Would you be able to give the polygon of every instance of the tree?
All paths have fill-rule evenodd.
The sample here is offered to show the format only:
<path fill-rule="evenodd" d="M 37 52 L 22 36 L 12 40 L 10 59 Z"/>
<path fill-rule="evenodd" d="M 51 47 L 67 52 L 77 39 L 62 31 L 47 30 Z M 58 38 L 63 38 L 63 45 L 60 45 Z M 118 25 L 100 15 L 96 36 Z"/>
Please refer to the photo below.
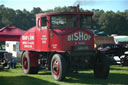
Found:
<path fill-rule="evenodd" d="M 32 11 L 31 10 L 31 14 L 36 15 L 34 14 L 43 13 L 42 9 L 38 7 L 34 7 Z"/>
<path fill-rule="evenodd" d="M 92 11 L 94 14 L 92 18 L 93 18 L 93 29 L 97 29 L 100 30 L 99 17 L 100 19 L 100 16 L 105 12 L 102 10 L 96 9 L 92 9 Z"/>
<path fill-rule="evenodd" d="M 7 8 L 2 8 L 1 13 L 1 23 L 5 24 L 3 25 L 14 24 L 15 18 L 15 11 L 13 9 Z"/>
<path fill-rule="evenodd" d="M 9 24 L 15 25 L 16 26 L 22 29 L 27 30 L 34 26 L 35 26 L 36 19 L 35 18 L 35 14 L 41 13 L 54 12 L 71 12 L 72 10 L 72 8 L 70 7 L 65 7 L 67 6 L 61 7 L 55 7 L 54 9 L 43 11 L 42 10 L 40 7 L 34 7 L 30 12 L 25 9 L 23 11 L 19 10 L 14 10 L 10 8 L 5 7 L 4 5 L 0 5 L 0 28 L 1 28 Z M 96 9 L 92 9 L 92 12 L 94 12 L 93 19 L 93 26 L 94 24 L 93 28 L 96 29 L 104 31 L 110 34 L 124 34 L 128 35 L 128 28 L 127 30 L 128 26 L 128 10 L 123 11 L 125 12 L 119 12 L 121 11 L 116 12 L 110 11 L 104 12 L 104 10 Z M 80 11 L 87 11 L 89 10 L 85 10 L 81 8 Z"/>
<path fill-rule="evenodd" d="M 128 34 L 126 31 L 127 31 L 127 28 L 128 24 L 124 16 L 118 14 L 111 11 L 109 11 L 101 15 L 99 19 L 100 29 L 105 31 L 106 32 L 110 34 Z"/>

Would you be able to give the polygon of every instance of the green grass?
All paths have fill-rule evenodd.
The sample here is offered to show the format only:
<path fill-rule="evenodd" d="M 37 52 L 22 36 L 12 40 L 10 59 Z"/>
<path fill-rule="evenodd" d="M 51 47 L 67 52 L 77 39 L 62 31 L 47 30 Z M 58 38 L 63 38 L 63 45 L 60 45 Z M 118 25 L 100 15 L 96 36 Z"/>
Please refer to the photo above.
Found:
<path fill-rule="evenodd" d="M 122 67 L 117 65 L 113 65 L 112 67 L 111 65 L 111 69 L 110 73 L 109 78 L 105 80 L 103 79 L 96 79 L 93 74 L 93 71 L 91 70 L 85 71 L 81 71 L 78 73 L 71 73 L 71 74 L 67 76 L 65 80 L 60 82 L 53 80 L 53 79 L 50 72 L 45 70 L 46 71 L 42 71 L 37 74 L 33 75 L 24 74 L 21 68 L 13 69 L 8 70 L 0 71 L 0 85 L 128 85 L 128 67 Z"/>

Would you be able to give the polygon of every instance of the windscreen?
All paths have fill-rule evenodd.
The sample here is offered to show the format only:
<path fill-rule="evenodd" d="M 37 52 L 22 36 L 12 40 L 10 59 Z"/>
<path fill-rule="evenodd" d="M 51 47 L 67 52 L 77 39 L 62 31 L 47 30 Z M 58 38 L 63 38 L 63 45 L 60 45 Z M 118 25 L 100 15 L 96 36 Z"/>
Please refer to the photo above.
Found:
<path fill-rule="evenodd" d="M 52 16 L 51 19 L 51 25 L 52 29 L 72 29 L 77 28 L 77 22 L 78 24 L 77 17 L 76 15 L 55 15 L 57 16 Z"/>

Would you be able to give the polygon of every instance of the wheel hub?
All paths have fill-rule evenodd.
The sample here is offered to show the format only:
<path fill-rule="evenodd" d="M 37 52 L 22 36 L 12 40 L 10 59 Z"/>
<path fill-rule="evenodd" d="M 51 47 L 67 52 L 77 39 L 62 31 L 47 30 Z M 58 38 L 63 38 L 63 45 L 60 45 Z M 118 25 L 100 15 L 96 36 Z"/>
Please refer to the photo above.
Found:
<path fill-rule="evenodd" d="M 58 76 L 60 72 L 59 68 L 59 64 L 57 60 L 54 60 L 52 67 L 53 73 L 57 76 Z"/>

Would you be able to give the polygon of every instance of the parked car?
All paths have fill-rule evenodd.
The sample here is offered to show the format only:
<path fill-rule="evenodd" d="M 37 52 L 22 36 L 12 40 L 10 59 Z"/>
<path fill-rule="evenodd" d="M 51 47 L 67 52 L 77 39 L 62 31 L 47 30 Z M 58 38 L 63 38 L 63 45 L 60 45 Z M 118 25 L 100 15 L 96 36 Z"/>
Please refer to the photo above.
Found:
<path fill-rule="evenodd" d="M 5 68 L 9 69 L 10 67 L 10 60 L 11 62 L 10 58 L 12 57 L 9 58 L 8 56 L 5 56 L 9 54 L 9 56 L 13 56 L 11 54 L 11 53 L 6 52 L 2 45 L 0 45 L 0 69 L 4 69 Z"/>

